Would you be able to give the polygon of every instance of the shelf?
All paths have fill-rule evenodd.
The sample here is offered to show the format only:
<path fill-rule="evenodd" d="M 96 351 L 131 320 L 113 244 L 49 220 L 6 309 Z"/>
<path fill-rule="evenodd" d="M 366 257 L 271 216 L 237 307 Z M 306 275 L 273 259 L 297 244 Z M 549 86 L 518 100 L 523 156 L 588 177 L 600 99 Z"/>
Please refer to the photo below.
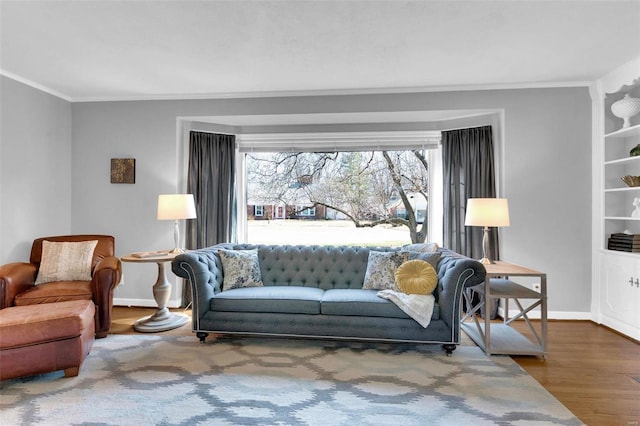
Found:
<path fill-rule="evenodd" d="M 636 162 L 640 162 L 640 156 L 631 156 L 633 157 L 628 157 L 604 162 L 605 167 L 606 166 L 613 165 L 623 165 Z"/>
<path fill-rule="evenodd" d="M 626 138 L 640 135 L 640 125 L 636 125 L 626 128 L 617 130 L 617 131 L 605 134 L 605 138 Z"/>
<path fill-rule="evenodd" d="M 640 190 L 640 186 L 636 187 L 628 187 L 612 188 L 608 188 L 604 189 L 604 192 L 628 192 Z"/>
<path fill-rule="evenodd" d="M 507 279 L 499 279 L 493 278 L 491 281 L 490 297 L 495 298 L 503 298 L 507 297 L 512 298 L 539 299 L 543 297 L 540 293 Z M 471 288 L 476 292 L 484 295 L 485 291 L 484 284 L 480 284 Z"/>
<path fill-rule="evenodd" d="M 640 257 L 640 253 L 634 252 L 628 252 L 616 250 L 602 249 L 601 250 L 602 253 L 620 255 L 630 257 Z"/>
<path fill-rule="evenodd" d="M 505 324 L 490 324 L 490 330 L 491 336 L 490 349 L 485 348 L 485 344 L 483 339 L 485 324 L 479 323 L 480 333 L 475 323 L 466 322 L 461 324 L 462 330 L 482 349 L 490 354 L 521 355 L 545 355 L 544 350 L 516 330 Z"/>
<path fill-rule="evenodd" d="M 632 221 L 640 221 L 640 218 L 629 217 L 611 216 L 605 216 L 604 219 L 607 220 L 613 220 Z"/>

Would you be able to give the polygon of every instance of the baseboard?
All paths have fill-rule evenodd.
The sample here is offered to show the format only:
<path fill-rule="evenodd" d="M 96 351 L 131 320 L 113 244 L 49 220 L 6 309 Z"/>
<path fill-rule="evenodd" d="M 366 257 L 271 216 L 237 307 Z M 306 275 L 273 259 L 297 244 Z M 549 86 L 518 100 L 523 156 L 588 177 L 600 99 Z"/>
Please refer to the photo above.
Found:
<path fill-rule="evenodd" d="M 113 301 L 114 306 L 125 306 L 132 307 L 130 306 L 143 307 L 157 307 L 156 301 L 152 299 L 145 299 L 123 298 L 114 298 Z M 180 308 L 182 303 L 182 299 L 176 299 L 167 301 L 167 308 Z"/>

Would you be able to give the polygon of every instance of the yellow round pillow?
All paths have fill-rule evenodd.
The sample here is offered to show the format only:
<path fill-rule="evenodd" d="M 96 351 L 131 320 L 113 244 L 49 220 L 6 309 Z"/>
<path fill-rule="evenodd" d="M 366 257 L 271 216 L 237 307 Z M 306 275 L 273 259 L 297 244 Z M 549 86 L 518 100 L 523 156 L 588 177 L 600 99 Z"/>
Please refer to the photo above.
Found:
<path fill-rule="evenodd" d="M 438 278 L 435 270 L 431 264 L 423 260 L 416 259 L 407 261 L 400 265 L 395 272 L 395 278 L 396 284 L 401 291 L 407 294 L 418 294 L 427 295 L 433 292 L 437 285 Z"/>

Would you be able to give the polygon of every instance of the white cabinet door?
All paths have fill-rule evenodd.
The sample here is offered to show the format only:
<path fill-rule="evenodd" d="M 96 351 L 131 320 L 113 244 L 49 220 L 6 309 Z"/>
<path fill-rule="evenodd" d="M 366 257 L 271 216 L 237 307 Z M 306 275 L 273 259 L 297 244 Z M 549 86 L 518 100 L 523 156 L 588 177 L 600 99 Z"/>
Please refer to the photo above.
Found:
<path fill-rule="evenodd" d="M 603 284 L 601 288 L 601 306 L 604 324 L 632 337 L 638 339 L 640 335 L 640 258 L 633 255 L 620 255 L 613 253 L 605 253 L 602 258 Z"/>

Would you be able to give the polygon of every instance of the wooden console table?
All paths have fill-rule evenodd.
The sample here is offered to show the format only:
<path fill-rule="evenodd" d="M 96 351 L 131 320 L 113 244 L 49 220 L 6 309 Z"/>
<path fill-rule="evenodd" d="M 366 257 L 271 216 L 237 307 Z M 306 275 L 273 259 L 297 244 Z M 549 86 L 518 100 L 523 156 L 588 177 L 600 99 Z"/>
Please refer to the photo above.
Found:
<path fill-rule="evenodd" d="M 485 265 L 486 271 L 486 278 L 484 283 L 473 287 L 469 291 L 465 291 L 465 297 L 470 308 L 463 318 L 461 327 L 468 334 L 470 338 L 484 350 L 487 355 L 497 354 L 518 355 L 533 355 L 547 357 L 547 292 L 546 273 L 502 261 L 497 261 L 493 264 Z M 502 323 L 490 322 L 490 302 L 492 298 L 505 299 L 504 319 Z M 535 291 L 511 280 L 510 277 L 526 277 L 540 277 L 540 292 Z M 525 336 L 510 326 L 511 322 L 518 319 L 524 319 L 530 331 L 530 337 Z M 542 317 L 538 328 L 534 326 L 527 314 L 539 305 Z M 520 312 L 509 318 L 509 299 L 514 300 Z M 525 308 L 521 304 L 519 299 L 535 299 L 534 303 Z M 480 302 L 472 306 L 472 292 L 480 294 Z M 483 306 L 485 310 L 484 321 L 480 321 L 477 314 Z M 474 321 L 464 321 L 471 317 Z"/>

